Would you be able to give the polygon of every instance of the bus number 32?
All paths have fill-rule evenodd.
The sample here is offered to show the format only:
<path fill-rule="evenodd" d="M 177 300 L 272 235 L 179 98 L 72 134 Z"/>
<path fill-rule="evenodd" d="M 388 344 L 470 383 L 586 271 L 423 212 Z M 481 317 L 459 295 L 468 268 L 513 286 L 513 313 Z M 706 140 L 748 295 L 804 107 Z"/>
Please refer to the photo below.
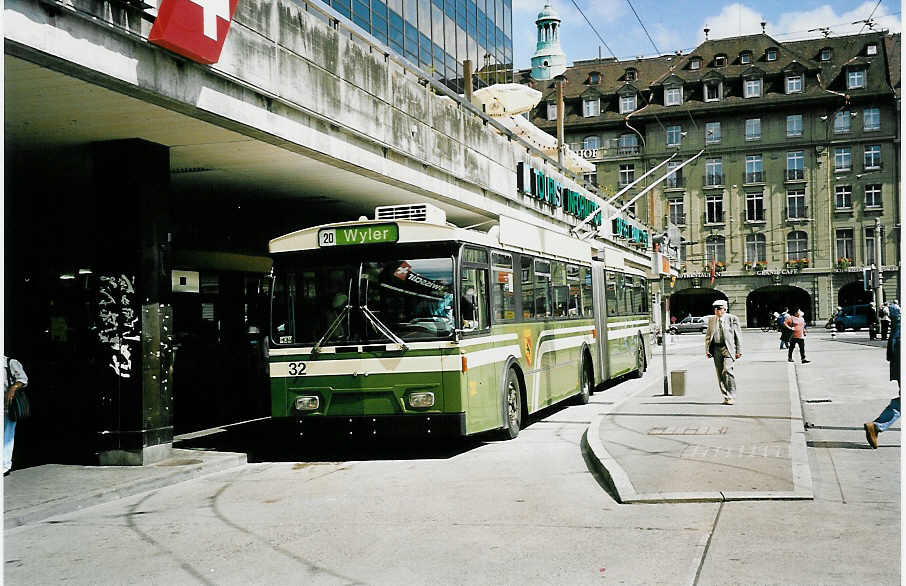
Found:
<path fill-rule="evenodd" d="M 306 368 L 306 362 L 288 362 L 288 372 L 289 376 L 300 376 L 305 374 Z"/>

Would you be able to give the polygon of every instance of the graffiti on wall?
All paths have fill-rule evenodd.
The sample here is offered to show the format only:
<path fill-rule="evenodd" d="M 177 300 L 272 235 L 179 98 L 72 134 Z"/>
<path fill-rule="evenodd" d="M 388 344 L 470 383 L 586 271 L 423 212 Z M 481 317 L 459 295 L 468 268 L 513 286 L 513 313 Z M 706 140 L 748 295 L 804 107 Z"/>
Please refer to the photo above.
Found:
<path fill-rule="evenodd" d="M 131 378 L 133 361 L 136 357 L 140 336 L 139 316 L 135 306 L 134 280 L 125 275 L 105 275 L 100 277 L 97 293 L 97 314 L 98 320 L 97 335 L 102 346 L 110 351 L 108 365 L 118 377 L 125 379 Z"/>

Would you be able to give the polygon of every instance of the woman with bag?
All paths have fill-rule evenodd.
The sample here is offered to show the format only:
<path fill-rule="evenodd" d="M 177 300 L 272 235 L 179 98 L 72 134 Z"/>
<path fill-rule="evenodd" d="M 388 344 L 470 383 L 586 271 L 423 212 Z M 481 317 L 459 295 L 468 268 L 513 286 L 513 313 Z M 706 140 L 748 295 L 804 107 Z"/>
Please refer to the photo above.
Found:
<path fill-rule="evenodd" d="M 804 318 L 804 313 L 800 310 L 793 312 L 784 323 L 785 330 L 789 332 L 788 362 L 793 362 L 793 352 L 796 346 L 798 346 L 802 365 L 810 362 L 805 356 L 805 346 L 806 326 Z"/>
<path fill-rule="evenodd" d="M 2 356 L 3 368 L 3 386 L 5 390 L 3 464 L 3 472 L 4 476 L 8 475 L 11 468 L 17 415 L 15 409 L 11 415 L 10 409 L 18 392 L 27 385 L 28 379 L 23 367 L 19 361 Z"/>

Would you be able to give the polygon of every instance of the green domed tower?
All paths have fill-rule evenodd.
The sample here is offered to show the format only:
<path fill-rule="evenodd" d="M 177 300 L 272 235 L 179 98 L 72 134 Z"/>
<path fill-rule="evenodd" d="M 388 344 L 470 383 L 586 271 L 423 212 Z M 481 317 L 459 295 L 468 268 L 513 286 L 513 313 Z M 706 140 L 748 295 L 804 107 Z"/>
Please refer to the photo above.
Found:
<path fill-rule="evenodd" d="M 560 45 L 560 28 L 561 18 L 548 2 L 537 16 L 536 24 L 538 31 L 538 37 L 536 51 L 531 59 L 532 67 L 531 77 L 536 80 L 549 80 L 565 72 L 566 68 L 566 57 Z"/>

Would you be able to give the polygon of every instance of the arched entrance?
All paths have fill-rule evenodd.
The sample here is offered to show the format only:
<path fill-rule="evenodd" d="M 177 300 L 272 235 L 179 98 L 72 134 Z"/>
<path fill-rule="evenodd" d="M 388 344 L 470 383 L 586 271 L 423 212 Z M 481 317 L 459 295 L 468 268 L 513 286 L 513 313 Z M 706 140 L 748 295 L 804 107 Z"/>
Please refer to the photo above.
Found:
<path fill-rule="evenodd" d="M 707 316 L 713 314 L 713 309 L 712 305 L 715 300 L 722 299 L 728 302 L 728 297 L 720 290 L 710 288 L 694 287 L 675 292 L 670 297 L 670 313 L 671 317 L 676 317 L 677 321 L 689 316 Z"/>
<path fill-rule="evenodd" d="M 842 307 L 851 305 L 864 304 L 868 304 L 874 300 L 872 291 L 865 291 L 862 281 L 858 280 L 849 283 L 841 287 L 838 292 L 838 299 L 837 304 Z"/>
<path fill-rule="evenodd" d="M 791 312 L 800 309 L 804 312 L 806 323 L 812 323 L 812 302 L 811 295 L 805 290 L 799 287 L 784 285 L 772 285 L 759 288 L 748 294 L 746 302 L 748 327 L 761 327 L 767 324 L 774 312 L 780 312 L 787 307 Z"/>

